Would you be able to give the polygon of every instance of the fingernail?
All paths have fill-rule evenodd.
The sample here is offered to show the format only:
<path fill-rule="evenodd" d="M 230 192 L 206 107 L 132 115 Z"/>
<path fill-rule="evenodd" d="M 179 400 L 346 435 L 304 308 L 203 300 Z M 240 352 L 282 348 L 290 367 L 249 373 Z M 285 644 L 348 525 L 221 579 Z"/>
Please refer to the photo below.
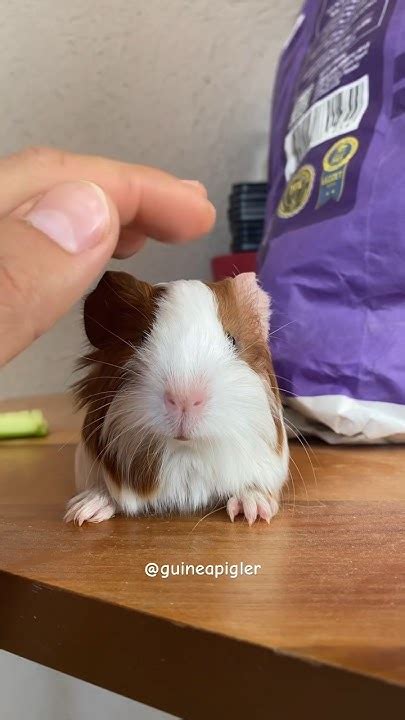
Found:
<path fill-rule="evenodd" d="M 207 190 L 203 184 L 199 181 L 195 180 L 182 180 L 183 184 L 189 185 L 193 188 L 194 188 L 202 195 L 206 197 L 208 196 Z"/>
<path fill-rule="evenodd" d="M 90 182 L 79 181 L 64 183 L 56 186 L 46 193 L 30 211 L 25 217 L 26 221 L 49 237 L 66 251 L 75 254 L 91 248 L 101 241 L 110 220 L 110 214 L 106 198 L 103 191 L 96 185 Z"/>

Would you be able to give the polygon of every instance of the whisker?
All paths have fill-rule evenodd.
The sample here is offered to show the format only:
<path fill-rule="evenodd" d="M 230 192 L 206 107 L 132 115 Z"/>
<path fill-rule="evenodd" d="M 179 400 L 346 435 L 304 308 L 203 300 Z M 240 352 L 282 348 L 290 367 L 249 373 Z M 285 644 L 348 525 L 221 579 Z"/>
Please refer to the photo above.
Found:
<path fill-rule="evenodd" d="M 94 422 L 95 424 L 97 421 L 101 421 L 99 425 L 95 427 L 86 439 L 86 444 L 97 431 L 102 429 L 105 421 L 105 415 L 100 419 L 98 418 L 93 421 L 84 427 L 90 427 Z M 123 415 L 130 411 L 130 409 L 123 409 L 125 410 L 120 410 L 120 411 L 113 415 L 113 420 L 115 420 L 121 415 Z"/>
<path fill-rule="evenodd" d="M 293 491 L 293 504 L 292 502 L 293 508 L 293 513 L 295 513 L 296 501 L 296 492 L 294 479 L 291 471 L 289 467 L 288 471 L 289 479 L 291 482 L 292 487 Z M 285 486 L 281 488 L 281 498 L 282 496 L 282 499 L 286 489 L 286 486 Z M 283 498 L 283 506 L 284 504 L 285 506 L 286 502 Z"/>
<path fill-rule="evenodd" d="M 93 409 L 87 410 L 87 414 L 91 414 L 96 412 L 101 409 L 111 404 L 112 400 L 116 394 L 116 391 L 104 391 L 100 392 L 91 395 L 86 396 L 81 400 L 85 400 L 90 398 L 94 398 L 98 395 L 100 400 L 100 396 L 108 397 L 109 396 L 111 397 L 111 401 L 106 403 L 105 405 L 99 406 Z M 62 445 L 56 451 L 59 452 L 62 450 L 76 437 L 77 433 L 72 433 L 69 439 Z M 81 429 L 84 429 L 90 425 L 91 423 L 85 425 L 83 424 Z M 130 391 L 127 396 L 127 397 L 133 395 Z M 85 404 L 91 405 L 91 401 Z"/>
<path fill-rule="evenodd" d="M 107 416 L 107 413 L 103 413 L 102 418 L 97 418 L 83 425 L 82 429 L 86 429 L 90 427 L 95 423 L 101 421 L 102 426 Z M 109 414 L 109 419 L 114 420 L 118 417 L 127 413 L 133 409 L 131 408 L 126 408 L 128 409 L 116 411 L 110 415 Z M 106 407 L 112 405 L 109 403 L 105 406 L 101 406 L 101 408 Z M 92 436 L 90 434 L 89 438 Z"/>
<path fill-rule="evenodd" d="M 288 426 L 288 423 L 287 426 L 294 434 L 298 441 L 301 445 L 307 457 L 309 463 L 311 467 L 312 473 L 314 480 L 316 488 L 318 487 L 317 478 L 314 466 L 308 451 L 303 442 L 299 436 L 294 430 L 293 428 Z M 311 451 L 313 452 L 312 449 L 311 447 Z"/>
<path fill-rule="evenodd" d="M 91 361 L 90 362 L 102 364 L 117 368 L 118 369 L 122 372 L 126 370 L 125 369 L 132 373 L 132 374 L 136 375 L 135 371 L 134 373 L 130 368 L 125 368 L 122 366 L 99 359 L 91 358 L 88 356 L 82 356 L 82 359 L 87 360 Z M 116 375 L 116 379 L 118 379 Z"/>
<path fill-rule="evenodd" d="M 263 341 L 261 340 L 256 340 L 249 345 L 245 347 L 243 347 L 243 351 L 245 352 L 256 345 L 262 345 L 263 343 Z"/>
<path fill-rule="evenodd" d="M 150 320 L 145 313 L 141 312 L 139 307 L 137 306 L 132 305 L 128 300 L 120 295 L 113 286 L 111 286 L 106 280 L 106 284 L 113 293 L 123 302 L 127 305 L 134 311 L 143 317 L 148 323 L 149 325 Z"/>
<path fill-rule="evenodd" d="M 305 481 L 303 476 L 299 468 L 299 467 L 292 457 L 290 455 L 290 462 L 292 462 L 303 484 L 306 496 L 306 500 L 308 504 L 309 502 L 309 497 Z"/>
<path fill-rule="evenodd" d="M 115 442 L 123 435 L 128 432 L 134 429 L 131 427 L 126 428 L 120 433 L 111 440 L 95 457 L 87 477 L 87 481 L 90 478 L 93 468 L 96 462 L 100 462 L 108 450 L 111 445 Z"/>
<path fill-rule="evenodd" d="M 225 505 L 218 508 L 216 507 L 201 518 L 197 522 L 189 533 L 190 535 L 196 529 L 201 522 L 211 515 L 224 509 L 226 509 L 226 505 Z"/>
<path fill-rule="evenodd" d="M 315 453 L 309 442 L 303 433 L 300 432 L 298 428 L 292 421 L 290 418 L 285 418 L 285 422 L 289 424 L 290 428 L 295 434 L 301 438 L 308 448 L 313 454 L 315 457 Z"/>
<path fill-rule="evenodd" d="M 101 396 L 114 395 L 116 394 L 116 390 L 110 389 L 112 390 L 106 390 L 93 393 L 89 393 L 89 394 L 85 396 L 81 396 L 82 401 L 89 401 L 89 402 L 85 404 L 90 404 L 91 401 L 95 398 Z"/>
<path fill-rule="evenodd" d="M 310 459 L 309 454 L 303 444 L 305 442 L 309 452 L 311 452 L 313 457 L 314 461 L 318 461 L 318 457 L 316 453 L 310 444 L 307 440 L 298 430 L 292 422 L 289 419 L 287 422 L 291 425 L 290 429 L 296 436 L 299 442 L 301 443 L 311 465 L 315 485 L 317 493 L 319 492 L 318 478 L 313 464 Z M 318 502 L 321 507 L 326 507 L 325 504 L 318 498 Z"/>
<path fill-rule="evenodd" d="M 275 334 L 285 328 L 292 324 L 298 322 L 295 320 L 293 320 L 277 328 L 273 331 L 269 333 L 269 337 Z"/>
<path fill-rule="evenodd" d="M 278 380 L 279 378 L 285 381 L 291 383 L 289 384 L 293 384 L 292 380 L 289 378 L 285 378 L 287 377 L 282 376 L 276 372 L 275 374 Z"/>
<path fill-rule="evenodd" d="M 93 317 L 89 316 L 88 315 L 89 318 L 103 329 L 119 340 L 126 344 L 130 349 L 134 351 L 136 350 L 136 346 L 132 345 L 131 343 L 115 333 Z"/>

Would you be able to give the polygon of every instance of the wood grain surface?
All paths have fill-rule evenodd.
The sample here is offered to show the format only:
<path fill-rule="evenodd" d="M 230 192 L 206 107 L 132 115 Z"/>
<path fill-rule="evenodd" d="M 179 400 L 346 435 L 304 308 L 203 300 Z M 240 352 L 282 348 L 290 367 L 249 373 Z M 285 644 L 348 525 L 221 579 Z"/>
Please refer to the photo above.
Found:
<path fill-rule="evenodd" d="M 73 490 L 73 457 L 81 419 L 72 415 L 70 396 L 54 396 L 1 403 L 0 410 L 35 407 L 43 409 L 52 427 L 48 438 L 0 443 L 0 647 L 186 718 L 260 717 L 272 708 L 276 717 L 310 716 L 314 718 L 357 717 L 388 717 L 405 707 L 405 447 L 330 447 L 313 442 L 309 451 L 297 443 L 292 445 L 291 483 L 285 493 L 281 512 L 270 524 L 256 524 L 250 529 L 242 519 L 231 525 L 223 509 L 207 517 L 116 518 L 100 525 L 77 527 L 61 523 L 65 504 Z M 241 562 L 262 566 L 257 575 L 239 577 L 183 576 L 147 578 L 144 569 L 147 562 L 165 564 L 237 564 Z"/>

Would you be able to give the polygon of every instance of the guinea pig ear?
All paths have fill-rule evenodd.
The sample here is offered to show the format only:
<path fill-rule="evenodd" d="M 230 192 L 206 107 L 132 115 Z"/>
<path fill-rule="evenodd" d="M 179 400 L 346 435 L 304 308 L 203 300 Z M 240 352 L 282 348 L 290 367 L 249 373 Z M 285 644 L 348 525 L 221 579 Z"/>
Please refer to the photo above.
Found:
<path fill-rule="evenodd" d="M 96 287 L 87 297 L 84 304 L 84 323 L 86 335 L 93 346 L 100 349 L 121 343 L 127 345 L 129 341 L 135 344 L 139 340 L 143 333 L 149 329 L 153 319 L 152 307 L 153 287 L 147 283 L 139 280 L 124 272 L 116 272 L 108 271 L 103 276 Z"/>
<path fill-rule="evenodd" d="M 246 300 L 257 312 L 257 313 L 264 339 L 267 343 L 269 335 L 269 325 L 271 312 L 270 305 L 271 303 L 269 295 L 262 289 L 258 282 L 258 278 L 254 272 L 242 273 L 234 277 L 233 280 L 237 295 L 242 301 Z"/>

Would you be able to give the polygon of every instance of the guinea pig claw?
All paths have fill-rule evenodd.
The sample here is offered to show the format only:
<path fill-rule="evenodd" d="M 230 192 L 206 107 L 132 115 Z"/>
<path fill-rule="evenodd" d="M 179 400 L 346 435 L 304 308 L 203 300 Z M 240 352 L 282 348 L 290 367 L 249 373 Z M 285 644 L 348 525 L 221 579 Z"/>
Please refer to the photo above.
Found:
<path fill-rule="evenodd" d="M 71 499 L 67 505 L 66 513 L 64 519 L 66 523 L 72 522 L 81 527 L 84 522 L 98 523 L 109 519 L 115 515 L 115 508 L 113 502 L 110 497 L 103 493 L 93 489 L 89 489 L 82 492 Z"/>
<path fill-rule="evenodd" d="M 232 523 L 233 523 L 235 518 L 238 514 L 242 512 L 243 509 L 242 504 L 239 500 L 234 497 L 232 497 L 228 500 L 227 505 L 227 512 L 229 516 Z"/>
<path fill-rule="evenodd" d="M 259 502 L 257 505 L 257 510 L 259 517 L 266 521 L 267 524 L 270 525 L 270 521 L 273 516 L 278 512 L 278 503 L 272 499 L 268 502 Z"/>
<path fill-rule="evenodd" d="M 255 522 L 258 515 L 258 511 L 256 502 L 253 499 L 247 498 L 242 501 L 244 514 L 248 522 L 250 528 Z"/>
<path fill-rule="evenodd" d="M 269 525 L 271 520 L 277 513 L 279 508 L 278 503 L 273 497 L 259 497 L 255 494 L 248 494 L 240 500 L 235 497 L 231 497 L 228 501 L 227 506 L 227 511 L 232 523 L 238 514 L 244 514 L 250 528 L 257 519 L 264 519 Z"/>

